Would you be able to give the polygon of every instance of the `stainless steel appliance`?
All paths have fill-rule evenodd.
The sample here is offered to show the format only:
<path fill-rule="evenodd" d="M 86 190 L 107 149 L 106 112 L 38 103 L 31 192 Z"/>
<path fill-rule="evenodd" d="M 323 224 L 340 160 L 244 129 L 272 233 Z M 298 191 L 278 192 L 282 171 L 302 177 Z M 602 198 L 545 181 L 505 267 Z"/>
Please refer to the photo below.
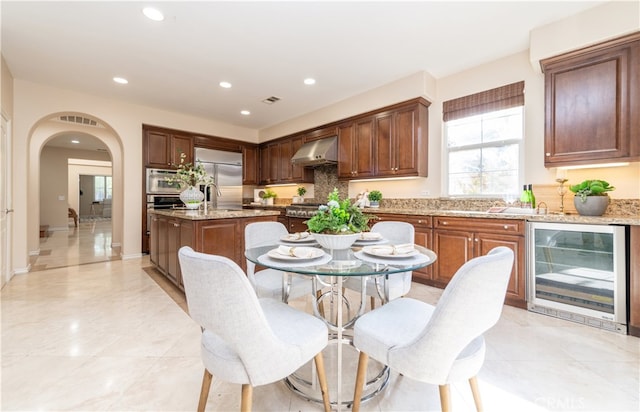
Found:
<path fill-rule="evenodd" d="M 303 218 L 307 219 L 315 215 L 320 205 L 319 203 L 302 203 L 300 204 L 293 204 L 286 207 L 285 211 L 285 215 L 289 217 Z"/>
<path fill-rule="evenodd" d="M 528 224 L 528 310 L 622 333 L 627 333 L 627 296 L 626 289 L 628 273 L 626 253 L 626 230 L 624 226 L 589 225 L 533 222 Z"/>
<path fill-rule="evenodd" d="M 176 175 L 176 171 L 168 169 L 154 169 L 148 168 L 146 171 L 146 194 L 179 194 L 181 190 L 179 183 L 170 181 L 170 179 Z"/>
<path fill-rule="evenodd" d="M 205 188 L 203 184 L 200 189 L 206 193 L 206 199 L 209 203 L 209 207 L 220 209 L 242 209 L 242 154 L 238 153 L 200 148 L 196 148 L 195 153 L 196 164 L 201 164 L 205 169 L 208 175 L 212 176 L 215 184 Z"/>

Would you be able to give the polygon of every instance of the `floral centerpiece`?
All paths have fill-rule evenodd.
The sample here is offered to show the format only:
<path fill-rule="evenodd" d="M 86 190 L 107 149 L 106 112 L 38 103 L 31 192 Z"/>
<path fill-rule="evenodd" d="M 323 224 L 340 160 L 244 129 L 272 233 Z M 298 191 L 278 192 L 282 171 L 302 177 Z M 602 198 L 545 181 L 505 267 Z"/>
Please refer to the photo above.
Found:
<path fill-rule="evenodd" d="M 329 194 L 327 204 L 319 206 L 318 211 L 307 222 L 307 227 L 321 246 L 331 249 L 345 249 L 350 247 L 358 237 L 360 232 L 368 230 L 368 226 L 369 216 L 364 214 L 356 205 L 352 205 L 349 199 L 340 200 L 337 188 L 336 188 Z"/>
<path fill-rule="evenodd" d="M 177 183 L 181 186 L 186 186 L 186 189 L 180 194 L 180 198 L 188 209 L 198 209 L 204 199 L 204 194 L 196 186 L 200 184 L 209 184 L 211 177 L 208 176 L 202 164 L 185 163 L 186 155 L 185 153 L 180 153 L 180 163 L 177 167 L 177 171 L 174 177 L 169 180 L 172 182 Z"/>

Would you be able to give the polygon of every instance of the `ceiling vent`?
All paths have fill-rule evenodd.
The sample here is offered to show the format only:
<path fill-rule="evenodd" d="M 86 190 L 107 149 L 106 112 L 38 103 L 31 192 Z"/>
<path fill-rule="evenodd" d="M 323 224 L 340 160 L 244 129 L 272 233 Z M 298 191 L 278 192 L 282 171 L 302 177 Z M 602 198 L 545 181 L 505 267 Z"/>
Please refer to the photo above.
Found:
<path fill-rule="evenodd" d="M 59 120 L 64 122 L 71 123 L 80 124 L 90 126 L 102 127 L 102 125 L 99 125 L 95 120 L 88 118 L 80 116 L 70 115 L 64 115 L 59 117 Z"/>
<path fill-rule="evenodd" d="M 281 98 L 274 96 L 272 96 L 267 98 L 261 101 L 264 103 L 270 105 L 275 103 L 282 99 L 279 99 Z"/>

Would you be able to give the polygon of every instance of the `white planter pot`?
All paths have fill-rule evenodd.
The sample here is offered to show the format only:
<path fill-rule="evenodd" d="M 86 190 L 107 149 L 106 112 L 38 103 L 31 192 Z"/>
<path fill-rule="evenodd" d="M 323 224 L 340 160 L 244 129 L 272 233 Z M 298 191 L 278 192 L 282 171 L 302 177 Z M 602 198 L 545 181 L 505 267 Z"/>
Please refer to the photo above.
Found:
<path fill-rule="evenodd" d="M 350 248 L 360 235 L 360 233 L 348 234 L 325 234 L 313 233 L 314 239 L 324 248 L 332 250 L 337 250 L 346 249 Z"/>
<path fill-rule="evenodd" d="M 179 194 L 180 199 L 185 205 L 187 209 L 198 209 L 202 203 L 204 199 L 204 194 L 193 186 L 191 186 Z"/>
<path fill-rule="evenodd" d="M 604 214 L 609 204 L 610 199 L 608 195 L 603 196 L 587 196 L 584 203 L 580 196 L 574 196 L 574 205 L 579 214 L 583 216 L 600 216 Z"/>

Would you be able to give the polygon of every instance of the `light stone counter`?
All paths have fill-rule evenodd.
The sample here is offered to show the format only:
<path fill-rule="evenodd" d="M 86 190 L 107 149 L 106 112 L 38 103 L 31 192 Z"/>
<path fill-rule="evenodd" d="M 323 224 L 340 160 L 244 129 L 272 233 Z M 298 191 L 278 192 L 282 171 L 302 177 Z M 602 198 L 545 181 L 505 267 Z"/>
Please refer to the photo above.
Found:
<path fill-rule="evenodd" d="M 176 218 L 195 221 L 196 220 L 211 220 L 235 218 L 247 218 L 269 216 L 276 216 L 280 215 L 280 212 L 272 210 L 244 209 L 240 210 L 219 210 L 215 209 L 209 210 L 206 215 L 202 210 L 188 210 L 182 209 L 176 210 L 171 209 L 167 210 L 149 210 L 149 213 Z"/>

